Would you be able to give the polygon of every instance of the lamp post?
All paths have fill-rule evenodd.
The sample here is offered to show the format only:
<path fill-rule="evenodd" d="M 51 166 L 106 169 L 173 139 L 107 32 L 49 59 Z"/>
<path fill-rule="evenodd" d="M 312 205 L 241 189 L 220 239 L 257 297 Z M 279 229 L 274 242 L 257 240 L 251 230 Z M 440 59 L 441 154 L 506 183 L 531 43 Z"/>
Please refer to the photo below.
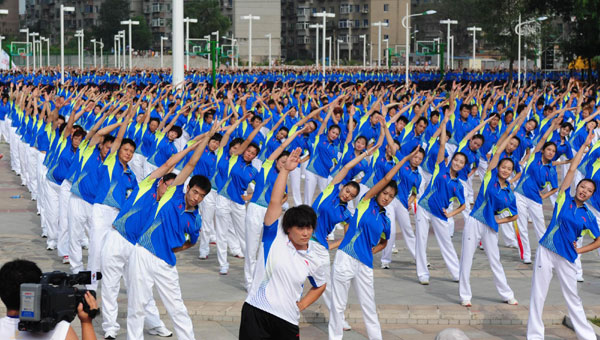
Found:
<path fill-rule="evenodd" d="M 271 47 L 272 49 L 272 34 L 270 33 L 268 34 L 266 34 L 265 37 L 268 38 L 268 44 L 269 48 L 268 57 L 268 66 L 270 70 L 271 68 L 271 64 L 272 52 Z"/>
<path fill-rule="evenodd" d="M 378 55 L 377 66 L 380 67 L 381 65 L 381 31 L 382 27 L 388 27 L 388 25 L 386 22 L 380 21 L 379 22 L 373 23 L 372 26 L 377 27 L 378 27 Z"/>
<path fill-rule="evenodd" d="M 428 10 L 422 13 L 410 14 L 410 2 L 407 2 L 406 7 L 406 16 L 403 17 L 402 21 L 402 25 L 405 29 L 405 55 L 406 53 L 405 60 L 405 84 L 408 84 L 409 80 L 410 44 L 410 27 L 409 18 L 413 17 L 425 15 L 432 15 L 438 12 L 434 10 Z M 388 52 L 388 59 L 389 57 L 389 50 Z M 415 48 L 416 51 L 416 45 Z"/>
<path fill-rule="evenodd" d="M 254 16 L 251 14 L 245 16 L 241 16 L 241 19 L 250 21 L 249 22 L 249 26 L 248 35 L 249 33 L 248 40 L 248 49 L 249 53 L 248 60 L 249 69 L 253 68 L 252 67 L 252 21 L 255 20 L 260 20 L 260 16 Z"/>
<path fill-rule="evenodd" d="M 326 38 L 326 20 L 328 17 L 331 18 L 335 17 L 335 13 L 329 13 L 325 11 L 323 11 L 319 13 L 314 13 L 313 16 L 317 17 L 321 17 L 323 18 L 322 27 L 323 31 L 322 32 L 323 39 L 321 40 L 323 41 L 322 46 L 323 50 L 322 61 L 323 80 L 325 77 L 325 55 L 326 41 L 325 36 Z"/>
<path fill-rule="evenodd" d="M 371 43 L 369 43 L 370 52 L 369 53 L 369 66 L 372 67 L 373 65 L 372 58 L 373 54 L 372 50 L 373 48 L 373 44 Z"/>
<path fill-rule="evenodd" d="M 231 60 L 231 64 L 232 68 L 237 66 L 235 62 L 235 52 L 234 48 L 236 44 L 237 40 L 232 35 L 231 39 L 230 37 L 223 36 L 223 38 L 231 41 L 231 57 L 230 55 Z"/>
<path fill-rule="evenodd" d="M 467 30 L 472 32 L 473 36 L 473 42 L 472 53 L 473 65 L 476 57 L 476 32 L 481 31 L 482 31 L 482 29 L 481 27 L 473 26 L 472 27 L 468 27 Z"/>
<path fill-rule="evenodd" d="M 366 67 L 366 34 L 364 34 L 359 36 L 362 40 L 363 38 L 363 68 Z"/>
<path fill-rule="evenodd" d="M 95 69 L 97 65 L 96 62 L 96 39 L 91 39 L 90 42 L 93 43 L 93 57 L 94 67 Z"/>
<path fill-rule="evenodd" d="M 321 27 L 321 25 L 319 24 L 313 24 L 309 25 L 309 28 L 315 28 L 316 32 L 316 36 L 315 45 L 316 49 L 315 50 L 315 65 L 318 69 L 319 65 L 319 30 Z"/>
<path fill-rule="evenodd" d="M 81 70 L 84 66 L 83 50 L 84 48 L 84 32 L 82 28 L 81 30 L 77 30 L 75 35 L 74 36 L 78 38 L 78 49 L 79 67 Z"/>
<path fill-rule="evenodd" d="M 139 21 L 134 21 L 130 19 L 125 21 L 120 21 L 121 25 L 128 25 L 129 31 L 129 68 L 131 71 L 132 67 L 132 25 L 139 25 Z"/>
<path fill-rule="evenodd" d="M 543 16 L 523 22 L 521 22 L 521 15 L 519 15 L 519 21 L 517 25 L 515 27 L 515 32 L 518 36 L 518 87 L 522 86 L 521 85 L 521 34 L 522 36 L 521 28 L 522 26 L 536 22 L 540 22 L 546 20 L 548 16 Z"/>
<path fill-rule="evenodd" d="M 389 46 L 389 39 L 384 39 L 383 41 L 386 45 L 385 51 L 384 55 L 386 63 L 385 61 L 385 64 L 386 66 L 389 65 L 389 50 L 388 52 Z"/>
<path fill-rule="evenodd" d="M 74 7 L 67 7 L 61 4 L 60 9 L 60 48 L 61 54 L 60 58 L 61 68 L 61 84 L 64 84 L 64 12 L 74 12 Z"/>
<path fill-rule="evenodd" d="M 120 51 L 119 47 L 120 43 L 120 39 L 118 33 L 116 36 L 115 34 L 113 39 L 114 43 L 114 56 L 115 68 L 119 68 L 120 67 L 119 63 Z"/>
<path fill-rule="evenodd" d="M 36 67 L 36 45 L 35 47 L 36 42 L 35 37 L 40 35 L 36 32 L 32 32 L 28 35 L 32 37 L 33 59 L 32 67 L 33 65 L 33 71 L 35 71 Z"/>
<path fill-rule="evenodd" d="M 126 46 L 125 30 L 121 30 L 120 32 L 119 30 L 119 38 L 123 40 L 121 41 L 120 42 L 120 48 L 122 52 L 122 56 L 120 58 L 120 63 L 122 68 L 125 69 L 127 63 L 126 62 L 126 53 L 127 49 Z"/>
<path fill-rule="evenodd" d="M 186 64 L 189 69 L 189 63 L 189 24 L 192 23 L 196 23 L 199 21 L 196 19 L 187 17 L 182 20 L 185 24 L 185 44 L 186 60 Z M 161 42 L 162 44 L 162 39 Z"/>
<path fill-rule="evenodd" d="M 160 42 L 161 47 L 160 62 L 161 68 L 165 67 L 164 66 L 163 61 L 163 51 L 164 47 L 163 46 L 163 42 L 166 40 L 168 40 L 168 37 L 162 36 L 161 35 Z"/>
<path fill-rule="evenodd" d="M 343 40 L 339 39 L 337 41 L 337 48 L 336 52 L 337 56 L 337 67 L 339 67 L 340 57 L 340 43 L 343 43 Z"/>
<path fill-rule="evenodd" d="M 103 51 L 104 45 L 102 40 L 101 38 L 99 43 L 100 45 L 100 68 L 103 68 Z"/>
<path fill-rule="evenodd" d="M 327 37 L 326 39 L 328 43 L 328 49 L 329 47 L 328 54 L 329 58 L 328 59 L 329 62 L 328 63 L 329 68 L 331 68 L 332 62 L 332 37 Z"/>
<path fill-rule="evenodd" d="M 447 64 L 449 68 L 450 66 L 450 26 L 458 24 L 458 21 L 456 20 L 446 19 L 447 20 L 442 20 L 441 19 L 440 24 L 446 24 L 447 26 Z"/>
<path fill-rule="evenodd" d="M 0 35 L 0 36 L 0 51 L 2 51 L 2 41 L 7 37 Z"/>
<path fill-rule="evenodd" d="M 453 69 L 454 69 L 453 65 L 454 61 L 454 35 L 450 36 L 451 49 L 450 52 L 451 53 L 450 60 L 450 68 Z"/>
<path fill-rule="evenodd" d="M 220 44 L 218 43 L 220 42 L 219 35 L 219 31 L 214 31 L 216 32 L 211 32 L 211 36 L 214 35 L 215 35 L 216 47 L 217 48 L 219 48 Z"/>
<path fill-rule="evenodd" d="M 44 38 L 44 40 L 47 44 L 47 65 L 49 68 L 50 64 L 50 38 Z"/>
<path fill-rule="evenodd" d="M 43 67 L 43 41 L 45 41 L 45 38 L 41 36 L 40 37 L 38 41 L 37 40 L 39 50 L 38 51 L 38 61 L 39 59 L 38 67 L 41 68 Z"/>
<path fill-rule="evenodd" d="M 29 29 L 27 28 L 25 28 L 20 30 L 21 33 L 25 33 L 26 37 L 26 70 L 29 71 Z"/>
<path fill-rule="evenodd" d="M 439 49 L 441 38 L 435 38 L 433 39 L 436 49 L 435 49 L 437 56 L 437 66 L 439 70 L 440 66 L 440 51 Z"/>

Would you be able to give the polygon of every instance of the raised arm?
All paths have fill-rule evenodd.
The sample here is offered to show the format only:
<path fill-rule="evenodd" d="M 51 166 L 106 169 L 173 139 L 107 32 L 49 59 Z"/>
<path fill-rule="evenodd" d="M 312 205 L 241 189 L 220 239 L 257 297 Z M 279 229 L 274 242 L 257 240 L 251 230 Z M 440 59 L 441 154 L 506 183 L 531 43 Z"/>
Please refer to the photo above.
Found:
<path fill-rule="evenodd" d="M 266 119 L 259 125 L 259 126 L 255 128 L 241 145 L 238 149 L 237 154 L 238 155 L 239 155 L 243 154 L 246 149 L 250 144 L 253 140 L 254 138 L 266 124 L 270 121 L 271 117 L 270 117 Z"/>
<path fill-rule="evenodd" d="M 571 185 L 580 162 L 587 149 L 590 145 L 594 136 L 593 131 L 590 131 L 584 143 L 580 148 L 572 160 L 572 161 L 559 190 L 563 192 L 567 190 Z"/>
<path fill-rule="evenodd" d="M 439 141 L 439 148 L 436 160 L 436 164 L 440 164 L 444 160 L 445 156 L 445 148 L 447 140 L 447 132 L 446 127 L 449 120 L 450 114 L 446 114 L 448 115 L 445 115 L 443 120 L 441 124 L 440 125 L 441 133 Z"/>
<path fill-rule="evenodd" d="M 177 176 L 171 185 L 172 186 L 177 186 L 183 184 L 192 173 L 196 165 L 203 153 L 211 137 L 213 136 L 218 127 L 213 125 L 209 131 L 203 135 L 203 137 L 200 142 L 196 143 L 196 148 L 193 155 Z M 177 164 L 175 161 L 173 164 Z"/>
<path fill-rule="evenodd" d="M 375 145 L 367 151 L 356 157 L 345 165 L 342 168 L 335 176 L 330 183 L 330 185 L 336 185 L 342 181 L 346 176 L 348 172 L 368 156 L 372 155 L 374 151 L 380 147 L 380 145 Z"/>
<path fill-rule="evenodd" d="M 412 157 L 417 154 L 421 147 L 416 147 L 412 152 L 403 158 L 397 163 L 394 166 L 388 173 L 367 192 L 363 198 L 363 200 L 372 198 L 376 196 L 379 192 L 385 188 L 388 184 L 397 174 L 400 169 L 404 164 L 407 161 Z"/>
<path fill-rule="evenodd" d="M 305 128 L 298 130 L 295 132 L 284 141 L 278 148 L 274 150 L 270 156 L 267 158 L 270 160 L 276 160 L 279 156 L 291 143 L 297 136 L 303 133 L 306 129 L 306 126 Z"/>
<path fill-rule="evenodd" d="M 289 156 L 283 168 L 279 173 L 273 187 L 270 200 L 264 219 L 264 224 L 268 226 L 273 224 L 280 217 L 282 210 L 282 201 L 284 197 L 288 176 L 290 172 L 297 168 L 300 160 L 299 157 L 301 153 L 301 148 L 296 148 Z"/>

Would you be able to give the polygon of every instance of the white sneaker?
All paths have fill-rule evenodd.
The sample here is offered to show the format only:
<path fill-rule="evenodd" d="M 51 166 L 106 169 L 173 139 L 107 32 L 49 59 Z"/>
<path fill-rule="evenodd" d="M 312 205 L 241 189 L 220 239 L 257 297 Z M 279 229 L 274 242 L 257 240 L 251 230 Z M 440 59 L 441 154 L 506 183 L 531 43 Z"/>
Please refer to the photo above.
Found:
<path fill-rule="evenodd" d="M 518 301 L 514 298 L 512 298 L 507 301 L 506 302 L 507 304 L 512 305 L 518 305 Z"/>
<path fill-rule="evenodd" d="M 381 265 L 381 269 L 390 269 L 389 263 L 382 263 Z"/>
<path fill-rule="evenodd" d="M 399 252 L 397 248 L 395 247 L 393 247 L 392 250 L 392 254 L 397 254 Z"/>
<path fill-rule="evenodd" d="M 106 332 L 104 336 L 104 339 L 116 339 L 116 334 L 113 332 L 109 332 L 111 331 L 107 332 Z"/>
<path fill-rule="evenodd" d="M 577 277 L 577 282 L 584 282 L 584 278 L 581 276 L 579 277 Z"/>
<path fill-rule="evenodd" d="M 62 263 L 65 264 L 70 264 L 69 257 L 68 255 L 64 256 L 63 255 Z"/>
<path fill-rule="evenodd" d="M 344 321 L 343 319 L 343 330 L 346 331 L 350 331 L 352 328 L 345 319 Z"/>
<path fill-rule="evenodd" d="M 200 255 L 197 257 L 201 260 L 206 260 L 208 257 L 208 255 Z"/>
<path fill-rule="evenodd" d="M 224 267 L 221 267 L 219 273 L 221 275 L 227 275 L 228 273 L 228 268 Z"/>
<path fill-rule="evenodd" d="M 472 307 L 472 304 L 470 300 L 464 300 L 462 301 L 461 302 L 461 306 L 468 307 Z"/>
<path fill-rule="evenodd" d="M 148 330 L 148 333 L 151 335 L 156 335 L 162 337 L 170 337 L 174 334 L 173 333 L 163 326 L 159 326 Z"/>
<path fill-rule="evenodd" d="M 419 282 L 421 283 L 419 284 L 424 285 L 429 285 L 429 280 L 424 280 Z"/>

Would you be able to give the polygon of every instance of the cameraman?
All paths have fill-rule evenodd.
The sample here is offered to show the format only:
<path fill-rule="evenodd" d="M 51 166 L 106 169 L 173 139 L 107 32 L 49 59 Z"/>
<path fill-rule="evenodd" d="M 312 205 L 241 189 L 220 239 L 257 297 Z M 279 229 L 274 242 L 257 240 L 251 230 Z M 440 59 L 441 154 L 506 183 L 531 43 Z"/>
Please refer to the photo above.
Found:
<path fill-rule="evenodd" d="M 15 260 L 5 264 L 0 270 L 0 298 L 5 305 L 7 310 L 7 316 L 0 319 L 0 339 L 14 339 L 23 340 L 34 339 L 39 340 L 43 339 L 56 340 L 78 340 L 78 336 L 68 322 L 64 321 L 59 322 L 54 329 L 49 332 L 41 334 L 39 333 L 34 334 L 26 332 L 20 332 L 18 329 L 20 306 L 20 285 L 23 283 L 39 283 L 42 276 L 42 272 L 36 264 L 30 261 L 24 260 Z M 83 305 L 80 303 L 78 307 L 78 316 L 81 322 L 82 336 L 82 340 L 96 340 L 96 336 L 94 330 L 91 319 L 86 312 L 83 311 Z M 91 310 L 99 308 L 95 298 L 87 291 L 85 298 Z"/>

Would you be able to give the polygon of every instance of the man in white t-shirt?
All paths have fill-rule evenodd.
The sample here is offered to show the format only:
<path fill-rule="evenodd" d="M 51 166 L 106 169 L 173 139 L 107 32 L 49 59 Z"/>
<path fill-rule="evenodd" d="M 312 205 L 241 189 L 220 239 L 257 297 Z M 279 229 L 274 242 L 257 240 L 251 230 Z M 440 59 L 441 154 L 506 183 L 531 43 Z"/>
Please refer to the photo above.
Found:
<path fill-rule="evenodd" d="M 42 271 L 35 263 L 25 260 L 15 260 L 5 264 L 0 270 L 0 298 L 5 305 L 7 310 L 7 314 L 5 318 L 0 318 L 0 339 L 5 340 L 76 340 L 80 339 L 68 322 L 64 321 L 59 322 L 53 330 L 45 333 L 37 333 L 23 332 L 18 330 L 20 303 L 20 287 L 22 283 L 39 283 L 42 275 Z M 81 324 L 83 340 L 97 340 L 92 323 L 92 320 L 87 313 L 83 311 L 83 305 L 80 303 L 78 307 L 78 314 Z M 92 310 L 99 308 L 95 299 L 88 291 L 85 296 L 86 301 Z"/>

